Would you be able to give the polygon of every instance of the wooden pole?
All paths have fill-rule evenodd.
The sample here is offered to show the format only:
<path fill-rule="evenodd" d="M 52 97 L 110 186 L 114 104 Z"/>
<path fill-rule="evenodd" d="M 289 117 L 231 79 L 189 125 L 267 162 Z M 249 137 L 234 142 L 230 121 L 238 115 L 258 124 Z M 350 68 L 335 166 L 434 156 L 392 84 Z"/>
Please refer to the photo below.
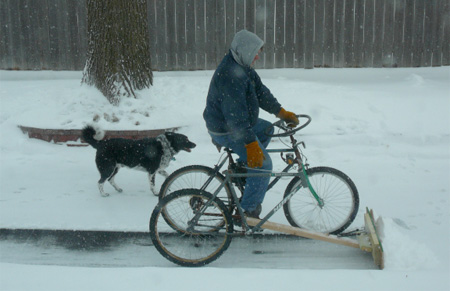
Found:
<path fill-rule="evenodd" d="M 329 242 L 342 245 L 356 248 L 360 248 L 359 241 L 347 238 L 340 238 L 336 236 L 332 235 L 328 235 L 295 227 L 276 223 L 267 221 L 260 227 L 264 229 L 268 229 L 276 231 L 294 235 L 307 238 Z M 253 218 L 247 218 L 247 222 L 249 226 L 256 226 L 261 220 Z"/>

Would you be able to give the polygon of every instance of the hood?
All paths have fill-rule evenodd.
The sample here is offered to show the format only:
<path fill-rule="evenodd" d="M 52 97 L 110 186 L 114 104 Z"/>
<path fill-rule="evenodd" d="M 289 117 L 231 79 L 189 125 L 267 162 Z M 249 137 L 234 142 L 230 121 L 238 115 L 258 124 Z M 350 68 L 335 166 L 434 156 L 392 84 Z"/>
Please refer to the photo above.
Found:
<path fill-rule="evenodd" d="M 231 51 L 236 62 L 243 66 L 250 67 L 254 59 L 260 48 L 264 45 L 264 41 L 262 40 L 255 34 L 246 30 L 240 30 L 235 36 L 232 42 L 231 47 Z"/>

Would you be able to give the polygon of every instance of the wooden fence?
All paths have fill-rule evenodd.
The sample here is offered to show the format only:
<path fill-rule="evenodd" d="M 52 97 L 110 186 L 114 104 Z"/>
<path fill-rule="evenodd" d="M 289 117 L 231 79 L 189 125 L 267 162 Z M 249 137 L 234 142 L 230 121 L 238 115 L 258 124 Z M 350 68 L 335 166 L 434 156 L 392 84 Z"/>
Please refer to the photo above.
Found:
<path fill-rule="evenodd" d="M 227 51 L 235 33 L 244 28 L 257 34 L 266 42 L 261 60 L 257 62 L 257 68 L 367 67 L 414 67 L 450 65 L 450 0 L 147 0 L 152 65 L 155 70 L 181 70 L 214 69 Z M 80 70 L 84 68 L 87 46 L 86 29 L 87 25 L 85 0 L 0 0 L 0 69 L 38 70 L 42 69 L 61 70 Z"/>

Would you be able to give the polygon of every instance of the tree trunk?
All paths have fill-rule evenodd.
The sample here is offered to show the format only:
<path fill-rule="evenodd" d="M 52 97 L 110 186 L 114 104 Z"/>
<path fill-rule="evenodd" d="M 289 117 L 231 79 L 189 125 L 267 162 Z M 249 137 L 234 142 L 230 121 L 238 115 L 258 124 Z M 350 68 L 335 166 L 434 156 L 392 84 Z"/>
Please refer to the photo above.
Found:
<path fill-rule="evenodd" d="M 147 15 L 147 0 L 87 0 L 88 26 L 88 53 L 82 81 L 90 85 L 95 85 L 112 104 L 117 105 L 122 97 L 136 97 L 135 91 L 151 86 L 153 79 L 150 54 Z"/>

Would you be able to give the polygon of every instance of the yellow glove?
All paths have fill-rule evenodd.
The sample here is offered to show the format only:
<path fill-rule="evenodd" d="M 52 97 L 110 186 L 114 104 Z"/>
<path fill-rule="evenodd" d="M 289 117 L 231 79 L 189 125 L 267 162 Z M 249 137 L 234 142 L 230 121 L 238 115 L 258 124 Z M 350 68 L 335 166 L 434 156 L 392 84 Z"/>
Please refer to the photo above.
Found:
<path fill-rule="evenodd" d="M 287 111 L 283 108 L 281 108 L 281 109 L 277 116 L 278 117 L 287 123 L 288 123 L 288 126 L 292 127 L 296 127 L 299 123 L 299 121 L 295 113 Z"/>
<path fill-rule="evenodd" d="M 257 141 L 255 141 L 251 143 L 246 145 L 245 146 L 247 150 L 247 163 L 250 168 L 262 167 L 263 163 L 263 161 L 265 158 L 263 152 L 260 147 Z"/>

